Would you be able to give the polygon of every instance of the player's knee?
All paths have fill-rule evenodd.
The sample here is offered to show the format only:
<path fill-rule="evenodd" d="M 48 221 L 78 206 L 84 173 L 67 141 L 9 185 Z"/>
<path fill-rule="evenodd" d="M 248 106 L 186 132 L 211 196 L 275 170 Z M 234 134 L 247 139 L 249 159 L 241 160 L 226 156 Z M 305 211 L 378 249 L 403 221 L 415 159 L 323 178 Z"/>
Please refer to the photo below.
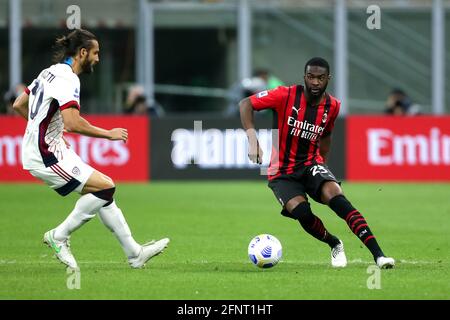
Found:
<path fill-rule="evenodd" d="M 291 215 L 301 222 L 307 220 L 309 220 L 312 215 L 310 204 L 306 201 L 299 203 L 291 212 Z"/>
<path fill-rule="evenodd" d="M 106 201 L 109 203 L 110 203 L 113 201 L 113 197 L 115 192 L 115 187 L 111 187 L 111 188 L 102 189 L 102 190 L 95 192 L 91 193 L 96 197 Z"/>
<path fill-rule="evenodd" d="M 286 203 L 284 206 L 285 210 L 289 212 L 289 213 L 293 213 L 292 212 L 300 203 L 307 202 L 306 198 L 302 196 L 297 196 L 286 202 Z"/>
<path fill-rule="evenodd" d="M 114 184 L 113 180 L 111 180 L 106 184 L 106 188 L 108 189 L 115 188 L 115 182 Z"/>
<path fill-rule="evenodd" d="M 115 188 L 115 184 L 113 180 L 109 177 L 105 175 L 104 176 L 104 188 L 106 189 L 111 188 Z"/>
<path fill-rule="evenodd" d="M 338 196 L 343 195 L 342 189 L 341 188 L 337 182 L 333 181 L 328 181 L 323 184 L 322 188 L 321 197 L 321 201 L 325 204 L 329 204 L 330 200 Z"/>

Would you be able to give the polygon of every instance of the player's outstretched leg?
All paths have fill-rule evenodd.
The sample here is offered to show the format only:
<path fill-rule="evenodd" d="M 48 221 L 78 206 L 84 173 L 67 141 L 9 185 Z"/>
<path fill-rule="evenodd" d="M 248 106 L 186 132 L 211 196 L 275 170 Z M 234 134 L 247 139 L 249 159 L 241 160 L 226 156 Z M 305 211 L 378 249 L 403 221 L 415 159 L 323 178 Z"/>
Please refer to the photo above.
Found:
<path fill-rule="evenodd" d="M 344 267 L 347 265 L 347 261 L 344 249 L 343 243 L 335 236 L 328 232 L 320 218 L 313 214 L 311 210 L 309 202 L 304 201 L 299 204 L 290 212 L 292 216 L 296 218 L 304 229 L 307 232 L 315 238 L 329 245 L 331 249 L 331 263 L 333 267 Z"/>
<path fill-rule="evenodd" d="M 108 229 L 115 235 L 122 247 L 126 255 L 131 266 L 135 268 L 142 268 L 148 260 L 162 251 L 167 245 L 169 241 L 168 239 L 163 239 L 154 243 L 146 244 L 142 246 L 137 243 L 132 236 L 131 232 L 122 212 L 113 199 L 114 192 L 111 193 L 104 196 L 105 202 L 99 209 L 99 218 Z M 115 189 L 113 180 L 99 171 L 94 171 L 83 188 L 83 193 L 102 190 L 94 193 L 100 193 L 105 191 L 103 189 L 113 186 L 113 191 L 115 191 Z"/>
<path fill-rule="evenodd" d="M 44 243 L 52 248 L 57 258 L 63 263 L 69 267 L 74 268 L 78 267 L 77 263 L 70 250 L 69 238 L 71 234 L 85 223 L 94 217 L 96 212 L 109 201 L 104 199 L 106 195 L 113 194 L 115 190 L 111 189 L 101 191 L 82 195 L 77 201 L 73 210 L 65 220 L 58 226 L 54 229 L 49 231 L 44 234 Z"/>
<path fill-rule="evenodd" d="M 386 257 L 377 242 L 375 237 L 369 227 L 367 222 L 358 210 L 354 208 L 344 195 L 337 195 L 330 200 L 329 203 L 330 208 L 340 217 L 345 220 L 351 230 L 364 244 L 371 252 L 377 265 L 381 268 L 392 268 L 395 264 L 395 260 L 392 258 Z"/>
<path fill-rule="evenodd" d="M 137 243 L 132 236 L 130 229 L 126 221 L 120 208 L 118 208 L 114 200 L 99 210 L 99 217 L 104 224 L 111 230 L 118 240 L 122 247 L 131 267 L 136 268 L 140 268 L 145 266 L 145 264 L 148 260 L 162 252 L 164 248 L 166 248 L 169 242 L 169 239 L 165 238 L 158 241 L 142 245 L 142 246 Z"/>

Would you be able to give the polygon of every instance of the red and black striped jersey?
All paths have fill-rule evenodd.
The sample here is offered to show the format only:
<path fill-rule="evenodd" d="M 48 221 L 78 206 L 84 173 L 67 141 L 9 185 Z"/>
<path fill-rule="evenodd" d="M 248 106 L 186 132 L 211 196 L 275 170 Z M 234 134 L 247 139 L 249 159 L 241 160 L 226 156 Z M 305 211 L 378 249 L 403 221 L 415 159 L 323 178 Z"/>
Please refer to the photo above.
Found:
<path fill-rule="evenodd" d="M 288 175 L 293 173 L 300 168 L 314 164 L 323 164 L 324 161 L 319 151 L 320 138 L 329 135 L 333 129 L 335 120 L 339 112 L 340 106 L 340 101 L 326 92 L 324 97 L 318 106 L 309 105 L 306 100 L 304 93 L 304 87 L 301 85 L 294 85 L 289 87 L 280 86 L 275 89 L 267 91 L 263 91 L 251 96 L 250 99 L 254 110 L 271 109 L 274 111 L 274 129 L 278 129 L 278 149 L 273 142 L 273 145 L 268 179 L 271 180 L 281 175 Z"/>

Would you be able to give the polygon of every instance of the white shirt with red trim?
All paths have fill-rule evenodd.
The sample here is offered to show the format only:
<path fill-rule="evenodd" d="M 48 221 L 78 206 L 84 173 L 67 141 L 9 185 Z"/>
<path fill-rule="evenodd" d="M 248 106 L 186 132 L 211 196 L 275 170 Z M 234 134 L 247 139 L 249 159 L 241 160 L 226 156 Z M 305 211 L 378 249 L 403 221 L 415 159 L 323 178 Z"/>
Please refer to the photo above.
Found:
<path fill-rule="evenodd" d="M 67 64 L 60 63 L 43 70 L 35 80 L 26 88 L 25 92 L 29 95 L 28 110 L 28 122 L 22 144 L 22 156 L 23 168 L 27 170 L 44 168 L 54 164 L 63 159 L 64 154 L 67 149 L 62 139 L 64 126 L 60 111 L 70 107 L 74 107 L 80 109 L 79 103 L 80 91 L 80 82 L 78 77 Z"/>

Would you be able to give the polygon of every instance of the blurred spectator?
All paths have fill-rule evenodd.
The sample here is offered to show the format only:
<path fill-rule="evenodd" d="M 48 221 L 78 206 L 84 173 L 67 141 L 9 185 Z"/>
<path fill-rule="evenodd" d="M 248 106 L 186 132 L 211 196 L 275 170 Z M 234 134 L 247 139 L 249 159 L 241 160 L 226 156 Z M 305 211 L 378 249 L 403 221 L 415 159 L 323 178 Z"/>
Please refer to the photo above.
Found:
<path fill-rule="evenodd" d="M 229 90 L 228 95 L 228 105 L 225 111 L 225 116 L 232 117 L 239 116 L 239 109 L 238 105 L 240 100 L 244 98 L 264 90 L 268 90 L 273 89 L 279 86 L 284 84 L 281 80 L 271 74 L 268 70 L 264 69 L 259 69 L 254 72 L 254 76 L 250 78 L 246 78 L 239 82 L 234 84 Z M 267 112 L 260 112 L 259 115 L 263 115 Z"/>
<path fill-rule="evenodd" d="M 144 90 L 142 86 L 136 86 L 138 85 L 130 87 L 127 98 L 124 112 L 127 114 L 146 114 L 152 117 L 160 117 L 164 115 L 164 111 L 160 105 L 155 102 L 152 106 L 149 104 L 145 95 Z"/>
<path fill-rule="evenodd" d="M 277 88 L 276 87 L 284 85 L 284 82 L 272 74 L 266 69 L 260 69 L 255 72 L 255 76 L 260 78 L 264 80 L 266 84 L 266 90 L 269 90 Z"/>
<path fill-rule="evenodd" d="M 420 109 L 421 109 L 420 105 L 413 103 L 409 96 L 407 96 L 405 92 L 400 89 L 396 88 L 392 90 L 387 99 L 385 113 L 392 115 L 415 115 L 420 114 Z"/>
<path fill-rule="evenodd" d="M 23 93 L 26 87 L 24 84 L 18 84 L 13 88 L 8 91 L 4 94 L 4 99 L 6 107 L 5 112 L 8 115 L 18 115 L 13 109 L 13 104 L 15 100 L 19 95 Z"/>

